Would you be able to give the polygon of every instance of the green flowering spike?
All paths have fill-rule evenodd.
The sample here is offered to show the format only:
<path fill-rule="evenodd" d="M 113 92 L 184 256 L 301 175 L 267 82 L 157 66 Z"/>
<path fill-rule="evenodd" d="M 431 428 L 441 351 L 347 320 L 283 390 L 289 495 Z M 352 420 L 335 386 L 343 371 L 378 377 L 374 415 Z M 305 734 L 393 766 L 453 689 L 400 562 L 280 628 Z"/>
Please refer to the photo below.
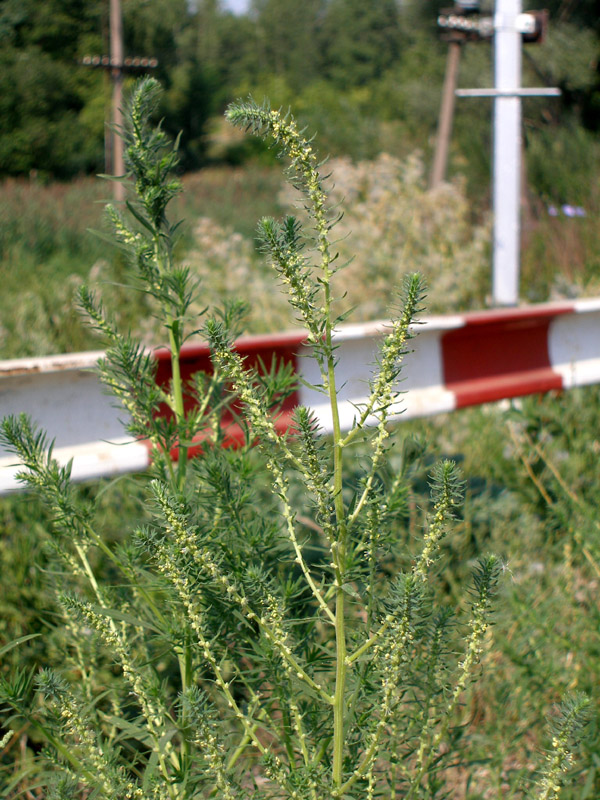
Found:
<path fill-rule="evenodd" d="M 90 320 L 93 327 L 110 341 L 117 341 L 118 335 L 114 323 L 107 318 L 102 302 L 96 300 L 95 294 L 85 285 L 81 285 L 78 290 L 77 295 L 78 305 L 81 310 Z"/>
<path fill-rule="evenodd" d="M 128 171 L 132 173 L 135 180 L 135 189 L 144 215 L 140 221 L 154 227 L 160 227 L 166 224 L 165 211 L 168 204 L 181 190 L 180 182 L 169 177 L 178 163 L 177 144 L 170 148 L 166 134 L 161 128 L 151 125 L 150 120 L 157 107 L 161 92 L 160 84 L 152 78 L 145 78 L 138 82 L 130 98 L 125 115 L 126 122 L 123 133 L 125 145 L 125 164 Z"/>
<path fill-rule="evenodd" d="M 464 489 L 464 481 L 460 471 L 454 462 L 445 460 L 435 465 L 430 481 L 432 499 L 434 504 L 432 517 L 425 535 L 423 548 L 415 564 L 414 572 L 424 580 L 439 551 L 440 544 L 447 532 L 449 523 L 454 517 L 454 510 L 462 501 Z"/>
<path fill-rule="evenodd" d="M 448 460 L 444 460 L 435 465 L 434 469 L 430 478 L 431 496 L 435 506 L 450 510 L 454 507 L 458 506 L 462 503 L 464 492 L 465 482 L 461 473 L 455 462 Z"/>
<path fill-rule="evenodd" d="M 69 772 L 52 778 L 47 790 L 46 796 L 47 800 L 72 800 L 77 796 L 79 788 L 79 781 L 76 775 Z"/>
<path fill-rule="evenodd" d="M 308 201 L 307 210 L 312 221 L 316 236 L 316 248 L 321 256 L 322 280 L 328 285 L 335 256 L 331 251 L 329 233 L 337 215 L 328 207 L 327 198 L 319 171 L 319 163 L 310 141 L 306 139 L 298 129 L 296 122 L 290 114 L 285 115 L 266 104 L 259 106 L 250 99 L 231 104 L 226 111 L 226 117 L 234 124 L 264 138 L 272 138 L 274 142 L 290 160 L 289 174 L 294 185 L 306 195 Z"/>
<path fill-rule="evenodd" d="M 65 680 L 58 675 L 54 670 L 48 669 L 42 669 L 36 679 L 36 686 L 47 699 L 58 702 L 65 697 L 68 692 L 68 685 Z"/>
<path fill-rule="evenodd" d="M 583 730 L 589 719 L 590 700 L 586 695 L 579 693 L 563 701 L 557 710 L 557 714 L 550 721 L 550 727 L 552 736 L 551 747 L 547 755 L 545 765 L 542 776 L 536 784 L 535 800 L 558 800 L 568 772 L 574 760 L 574 754 Z"/>
<path fill-rule="evenodd" d="M 322 337 L 324 318 L 317 301 L 319 286 L 311 276 L 311 270 L 306 258 L 302 253 L 302 243 L 299 238 L 299 225 L 293 217 L 287 217 L 282 224 L 270 218 L 263 218 L 258 225 L 258 237 L 265 251 L 269 256 L 273 266 L 281 277 L 284 289 L 288 292 L 290 304 L 299 314 L 299 321 L 306 326 L 309 332 L 309 339 L 318 346 Z"/>
<path fill-rule="evenodd" d="M 473 579 L 478 601 L 482 605 L 488 606 L 490 600 L 495 594 L 502 569 L 502 563 L 497 556 L 491 554 L 484 558 L 480 559 L 474 573 Z"/>

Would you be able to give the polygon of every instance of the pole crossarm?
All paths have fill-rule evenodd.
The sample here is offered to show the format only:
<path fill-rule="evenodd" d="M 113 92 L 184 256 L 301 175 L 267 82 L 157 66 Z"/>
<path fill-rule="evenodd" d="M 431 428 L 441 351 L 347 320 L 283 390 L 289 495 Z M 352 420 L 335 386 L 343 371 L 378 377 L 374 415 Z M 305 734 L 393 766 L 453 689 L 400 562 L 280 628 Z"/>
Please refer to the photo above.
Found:
<path fill-rule="evenodd" d="M 437 19 L 437 24 L 444 32 L 444 36 L 454 33 L 462 34 L 473 40 L 484 39 L 490 39 L 494 36 L 494 32 L 507 24 L 515 29 L 522 37 L 524 43 L 533 43 L 542 41 L 545 36 L 548 22 L 548 14 L 547 10 L 528 13 L 519 13 L 515 16 L 498 12 L 493 16 L 476 16 L 465 14 L 464 10 L 458 8 L 440 14 Z"/>
<path fill-rule="evenodd" d="M 141 69 L 152 69 L 158 66 L 158 59 L 151 57 L 125 57 L 120 63 L 116 59 L 106 55 L 99 56 L 97 55 L 85 55 L 79 62 L 80 66 L 99 67 L 111 69 L 116 68 L 125 71 Z"/>
<path fill-rule="evenodd" d="M 494 25 L 492 17 L 478 17 L 474 18 L 458 13 L 451 13 L 438 15 L 437 22 L 438 26 L 443 30 L 445 34 L 452 32 L 458 32 L 468 35 L 469 38 L 478 39 L 488 39 L 492 37 L 494 32 Z"/>
<path fill-rule="evenodd" d="M 489 97 L 493 98 L 500 97 L 557 97 L 562 94 L 561 89 L 554 87 L 528 87 L 524 88 L 507 89 L 491 88 L 456 89 L 455 96 L 463 98 L 482 98 Z"/>

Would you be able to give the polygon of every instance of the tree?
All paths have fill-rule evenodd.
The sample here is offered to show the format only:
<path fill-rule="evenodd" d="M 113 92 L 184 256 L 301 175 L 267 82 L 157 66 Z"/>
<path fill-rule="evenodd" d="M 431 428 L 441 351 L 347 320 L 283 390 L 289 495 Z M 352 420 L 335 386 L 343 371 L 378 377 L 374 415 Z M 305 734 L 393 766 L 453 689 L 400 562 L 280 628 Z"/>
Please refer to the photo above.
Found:
<path fill-rule="evenodd" d="M 79 173 L 102 170 L 103 166 L 106 84 L 101 72 L 80 67 L 77 61 L 87 54 L 100 54 L 109 52 L 107 0 L 4 0 L 0 5 L 0 94 L 0 175 L 26 174 L 32 171 L 59 178 L 67 178 Z M 131 55 L 154 56 L 159 60 L 158 77 L 166 89 L 162 112 L 169 120 L 167 131 L 174 136 L 183 131 L 182 162 L 185 168 L 197 167 L 203 159 L 205 123 L 212 110 L 213 85 L 195 51 L 186 46 L 186 37 L 192 17 L 184 0 L 123 0 L 125 51 Z"/>
<path fill-rule="evenodd" d="M 297 91 L 319 76 L 322 55 L 320 45 L 320 31 L 326 8 L 326 2 L 322 0 L 303 0 L 302 4 L 293 0 L 253 0 L 251 8 L 257 31 L 257 40 L 261 72 L 266 73 L 275 73 L 285 78 L 293 90 Z"/>
<path fill-rule="evenodd" d="M 0 174 L 18 175 L 35 170 L 59 177 L 102 167 L 103 119 L 98 119 L 94 125 L 95 116 L 87 110 L 104 91 L 99 74 L 77 69 L 76 59 L 82 55 L 84 46 L 101 47 L 102 4 L 97 0 L 6 0 L 0 7 Z"/>
<path fill-rule="evenodd" d="M 402 34 L 400 13 L 396 0 L 381 0 L 377 3 L 365 3 L 361 0 L 330 0 L 323 26 L 323 49 L 325 53 L 324 74 L 342 88 L 350 86 L 362 85 L 379 78 L 399 57 Z"/>
<path fill-rule="evenodd" d="M 0 174 L 16 175 L 29 173 L 34 170 L 61 178 L 102 167 L 103 133 L 101 124 L 93 129 L 89 127 L 90 115 L 85 114 L 86 105 L 102 88 L 99 74 L 91 74 L 79 81 L 71 65 L 56 61 L 37 47 L 31 46 L 24 49 L 4 48 L 0 55 Z"/>

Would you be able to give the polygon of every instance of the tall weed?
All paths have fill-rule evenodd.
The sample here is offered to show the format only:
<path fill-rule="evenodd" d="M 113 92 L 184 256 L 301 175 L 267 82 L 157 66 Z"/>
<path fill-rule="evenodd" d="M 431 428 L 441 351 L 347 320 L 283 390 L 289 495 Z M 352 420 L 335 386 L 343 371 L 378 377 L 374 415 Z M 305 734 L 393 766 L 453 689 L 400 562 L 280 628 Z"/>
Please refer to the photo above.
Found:
<path fill-rule="evenodd" d="M 175 230 L 165 212 L 181 185 L 170 175 L 177 161 L 161 130 L 148 125 L 158 92 L 156 81 L 144 80 L 133 93 L 126 130 L 127 162 L 137 193 L 126 218 L 110 205 L 108 211 L 115 237 L 129 253 L 133 277 L 161 319 L 171 355 L 172 382 L 166 390 L 155 385 L 153 359 L 131 335 L 120 333 L 108 311 L 86 287 L 79 290 L 80 304 L 109 346 L 99 374 L 130 415 L 130 434 L 148 440 L 155 464 L 146 487 L 150 516 L 116 544 L 101 530 L 94 502 L 71 486 L 69 470 L 54 463 L 46 437 L 25 418 L 5 419 L 1 439 L 24 462 L 23 481 L 41 494 L 53 516 L 54 565 L 66 652 L 57 667 L 0 677 L 0 697 L 14 727 L 26 724 L 46 742 L 34 780 L 52 799 L 86 796 L 171 800 L 219 796 L 227 800 L 246 798 L 440 798 L 448 795 L 457 758 L 468 765 L 471 758 L 464 706 L 491 643 L 494 600 L 503 562 L 485 554 L 475 564 L 458 614 L 436 596 L 440 552 L 455 523 L 464 486 L 456 465 L 446 459 L 431 470 L 431 508 L 411 543 L 404 528 L 411 448 L 400 471 L 390 469 L 387 415 L 424 293 L 420 277 L 410 274 L 369 383 L 370 396 L 348 432 L 341 430 L 337 402 L 334 291 L 338 260 L 330 235 L 336 216 L 324 191 L 315 153 L 292 119 L 250 102 L 233 105 L 228 119 L 274 141 L 289 160 L 288 177 L 304 194 L 309 220 L 304 232 L 294 218 L 260 220 L 259 235 L 294 310 L 306 328 L 321 374 L 319 389 L 329 398 L 334 436 L 322 438 L 308 408 L 295 409 L 295 436 L 278 433 L 273 416 L 295 380 L 287 369 L 248 369 L 233 346 L 243 308 L 231 303 L 202 326 L 212 348 L 214 372 L 183 383 L 179 367 L 181 346 L 199 324 L 192 305 L 197 288 L 189 268 L 176 265 L 173 246 Z M 527 796 L 541 800 L 558 797 L 585 716 L 586 698 L 578 694 L 563 704 L 547 757 Z M 233 414 L 242 434 L 238 452 L 224 450 L 223 409 Z M 188 451 L 197 435 L 203 435 L 203 457 L 189 464 Z M 17 791 L 27 776 L 11 777 L 7 793 Z M 0 746 L 9 747 L 16 734 L 9 729 Z"/>

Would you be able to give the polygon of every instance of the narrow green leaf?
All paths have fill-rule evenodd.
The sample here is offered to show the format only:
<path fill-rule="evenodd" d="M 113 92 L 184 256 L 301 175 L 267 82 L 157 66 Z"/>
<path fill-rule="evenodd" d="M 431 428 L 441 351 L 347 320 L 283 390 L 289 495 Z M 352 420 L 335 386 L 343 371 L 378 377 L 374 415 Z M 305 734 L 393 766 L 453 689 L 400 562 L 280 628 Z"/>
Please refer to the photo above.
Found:
<path fill-rule="evenodd" d="M 37 633 L 33 634 L 28 634 L 10 642 L 1 649 L 0 650 L 0 657 L 4 655 L 14 648 L 27 641 L 40 636 L 43 634 Z"/>

